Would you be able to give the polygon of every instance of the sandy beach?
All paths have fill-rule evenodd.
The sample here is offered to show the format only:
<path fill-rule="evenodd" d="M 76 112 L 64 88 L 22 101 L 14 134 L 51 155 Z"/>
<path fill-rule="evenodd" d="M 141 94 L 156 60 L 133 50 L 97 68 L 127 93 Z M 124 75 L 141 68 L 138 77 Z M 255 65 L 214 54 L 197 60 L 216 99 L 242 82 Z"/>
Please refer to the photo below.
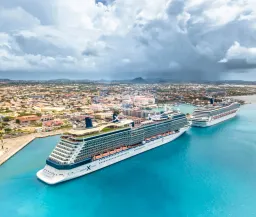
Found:
<path fill-rule="evenodd" d="M 14 155 L 35 139 L 37 138 L 41 138 L 51 136 L 63 134 L 62 133 L 67 130 L 58 130 L 60 131 L 49 132 L 35 133 L 15 138 L 4 139 L 3 144 L 4 149 L 2 149 L 2 145 L 0 142 L 0 165 L 2 165 L 4 163 Z"/>
<path fill-rule="evenodd" d="M 252 103 L 256 103 L 256 95 L 245 95 L 243 96 L 237 96 L 227 97 L 229 98 L 238 99 L 236 100 L 241 100 L 246 101 L 244 102 L 248 104 Z"/>

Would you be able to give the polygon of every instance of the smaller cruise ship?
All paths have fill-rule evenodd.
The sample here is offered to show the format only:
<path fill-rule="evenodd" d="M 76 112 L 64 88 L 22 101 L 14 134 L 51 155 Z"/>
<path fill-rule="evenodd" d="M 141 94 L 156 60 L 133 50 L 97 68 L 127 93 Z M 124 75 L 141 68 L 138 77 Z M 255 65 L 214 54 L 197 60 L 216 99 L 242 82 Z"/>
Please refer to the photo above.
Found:
<path fill-rule="evenodd" d="M 204 107 L 200 107 L 194 110 L 191 120 L 192 124 L 191 125 L 195 127 L 208 127 L 217 124 L 235 117 L 240 107 L 240 104 L 235 102 L 234 103 L 226 102 L 221 104 L 215 105 L 214 106 L 213 101 L 211 98 L 211 105 L 206 106 Z"/>

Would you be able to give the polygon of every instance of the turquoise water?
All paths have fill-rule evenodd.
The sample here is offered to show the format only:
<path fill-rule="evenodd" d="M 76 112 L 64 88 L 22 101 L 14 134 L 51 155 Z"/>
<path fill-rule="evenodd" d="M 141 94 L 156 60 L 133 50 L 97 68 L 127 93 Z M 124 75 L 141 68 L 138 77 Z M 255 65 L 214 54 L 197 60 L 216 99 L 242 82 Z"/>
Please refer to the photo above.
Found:
<path fill-rule="evenodd" d="M 187 104 L 181 104 L 177 106 L 171 106 L 166 108 L 175 109 L 179 109 L 182 113 L 187 114 L 187 113 L 192 114 L 193 111 L 195 107 L 193 105 Z M 153 111 L 159 112 L 164 111 L 164 107 L 160 107 L 152 110 L 155 110 Z"/>
<path fill-rule="evenodd" d="M 237 117 L 222 124 L 209 128 L 202 129 L 194 128 L 178 139 L 166 145 L 145 153 L 89 175 L 55 186 L 46 185 L 36 179 L 35 173 L 44 166 L 44 161 L 55 145 L 59 137 L 53 137 L 36 140 L 29 145 L 0 168 L 0 217 L 96 217 L 100 216 L 109 217 L 142 217 L 163 217 L 167 216 L 174 217 L 225 217 L 229 216 L 242 217 L 256 216 L 256 105 L 245 105 Z"/>

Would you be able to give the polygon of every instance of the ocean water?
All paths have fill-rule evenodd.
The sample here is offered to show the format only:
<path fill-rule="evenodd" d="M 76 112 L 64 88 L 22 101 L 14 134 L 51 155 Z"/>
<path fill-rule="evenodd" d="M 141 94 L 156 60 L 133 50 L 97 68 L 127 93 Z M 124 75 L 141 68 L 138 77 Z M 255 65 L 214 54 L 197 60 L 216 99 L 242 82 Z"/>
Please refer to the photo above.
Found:
<path fill-rule="evenodd" d="M 182 113 L 186 114 L 187 113 L 192 114 L 193 111 L 195 107 L 193 105 L 187 104 L 180 104 L 177 106 L 170 106 L 166 108 L 175 109 L 179 109 Z M 159 112 L 164 111 L 165 109 L 164 107 L 161 107 L 153 109 L 154 111 Z"/>
<path fill-rule="evenodd" d="M 96 217 L 100 216 L 109 217 L 145 217 L 163 217 L 167 216 L 174 217 L 247 217 L 256 216 L 256 105 L 247 105 L 242 107 L 237 117 L 231 120 L 213 127 L 204 129 L 194 128 L 176 140 L 166 145 L 142 154 L 86 176 L 55 186 L 49 186 L 36 179 L 35 173 L 44 166 L 45 160 L 57 142 L 59 137 L 52 137 L 35 140 L 0 168 L 0 217 Z"/>

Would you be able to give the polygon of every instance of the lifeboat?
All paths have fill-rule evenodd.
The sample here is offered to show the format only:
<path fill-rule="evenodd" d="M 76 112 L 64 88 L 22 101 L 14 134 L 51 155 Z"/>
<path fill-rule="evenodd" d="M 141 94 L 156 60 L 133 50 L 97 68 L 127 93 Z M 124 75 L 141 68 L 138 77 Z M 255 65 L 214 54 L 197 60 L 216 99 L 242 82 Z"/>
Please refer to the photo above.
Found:
<path fill-rule="evenodd" d="M 110 154 L 115 154 L 116 152 L 116 150 L 112 150 L 111 152 L 110 150 Z"/>
<path fill-rule="evenodd" d="M 103 157 L 103 155 L 101 154 L 99 154 L 95 156 L 94 155 L 94 159 L 98 160 L 99 159 Z"/>

